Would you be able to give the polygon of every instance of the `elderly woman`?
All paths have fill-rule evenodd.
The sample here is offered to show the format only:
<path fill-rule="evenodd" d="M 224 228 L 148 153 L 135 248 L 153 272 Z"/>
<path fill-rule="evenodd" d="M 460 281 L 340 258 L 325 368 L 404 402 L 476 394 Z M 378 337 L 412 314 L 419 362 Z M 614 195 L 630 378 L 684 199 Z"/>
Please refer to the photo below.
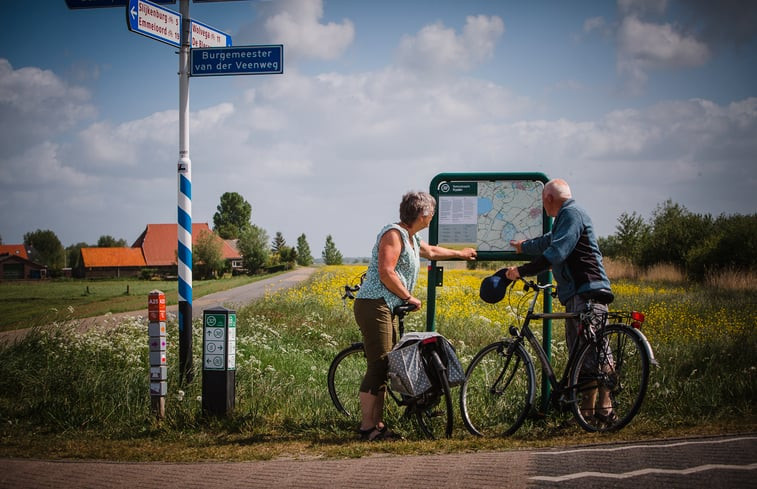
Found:
<path fill-rule="evenodd" d="M 392 434 L 382 421 L 388 368 L 387 355 L 397 340 L 392 313 L 393 308 L 404 303 L 415 305 L 416 310 L 421 307 L 421 301 L 412 294 L 419 272 L 421 257 L 431 260 L 460 259 L 474 260 L 477 252 L 471 248 L 456 250 L 430 245 L 421 240 L 417 233 L 428 227 L 434 215 L 436 201 L 430 194 L 423 192 L 409 192 L 403 196 L 399 210 L 399 222 L 387 225 L 378 234 L 366 276 L 354 304 L 354 313 L 363 337 L 367 362 L 367 370 L 361 385 L 359 395 L 362 417 L 359 431 L 362 439 L 370 441 L 392 438 Z"/>

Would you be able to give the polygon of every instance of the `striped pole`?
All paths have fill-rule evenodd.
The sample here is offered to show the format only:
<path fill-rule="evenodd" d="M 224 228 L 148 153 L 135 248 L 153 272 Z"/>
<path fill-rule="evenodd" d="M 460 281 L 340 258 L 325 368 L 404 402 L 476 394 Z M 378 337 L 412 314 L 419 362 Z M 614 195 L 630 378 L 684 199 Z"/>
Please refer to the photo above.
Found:
<path fill-rule="evenodd" d="M 182 24 L 181 46 L 179 56 L 179 106 L 179 151 L 178 174 L 178 205 L 177 228 L 178 240 L 177 247 L 178 253 L 179 343 L 179 359 L 180 381 L 190 383 L 193 377 L 192 368 L 192 220 L 191 197 L 191 162 L 189 154 L 189 77 L 190 31 L 189 0 L 180 0 L 180 9 L 182 16 Z"/>

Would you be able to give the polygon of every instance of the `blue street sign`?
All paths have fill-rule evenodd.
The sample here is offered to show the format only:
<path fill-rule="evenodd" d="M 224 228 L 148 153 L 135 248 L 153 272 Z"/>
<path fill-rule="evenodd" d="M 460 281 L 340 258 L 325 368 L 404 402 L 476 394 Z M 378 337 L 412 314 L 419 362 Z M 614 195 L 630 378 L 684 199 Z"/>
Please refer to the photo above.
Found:
<path fill-rule="evenodd" d="M 146 0 L 129 0 L 126 10 L 126 15 L 127 25 L 130 31 L 164 42 L 177 47 L 181 47 L 181 34 L 182 16 L 178 13 Z"/>
<path fill-rule="evenodd" d="M 259 74 L 283 74 L 283 45 L 258 45 L 191 49 L 190 70 L 190 76 L 250 75 Z"/>
<path fill-rule="evenodd" d="M 64 0 L 69 9 L 80 9 L 106 7 L 122 7 L 126 5 L 128 0 Z M 175 4 L 177 0 L 152 0 L 153 2 L 159 4 Z"/>

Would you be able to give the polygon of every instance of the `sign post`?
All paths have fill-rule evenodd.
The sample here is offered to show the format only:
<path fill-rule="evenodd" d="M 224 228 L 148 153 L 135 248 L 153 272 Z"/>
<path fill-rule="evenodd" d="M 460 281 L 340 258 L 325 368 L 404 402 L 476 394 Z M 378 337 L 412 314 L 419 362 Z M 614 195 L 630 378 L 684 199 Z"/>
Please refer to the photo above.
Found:
<path fill-rule="evenodd" d="M 229 414 L 233 410 L 235 403 L 235 371 L 236 315 L 235 311 L 220 307 L 203 311 L 203 360 L 202 383 L 202 407 L 204 412 L 220 416 Z"/>

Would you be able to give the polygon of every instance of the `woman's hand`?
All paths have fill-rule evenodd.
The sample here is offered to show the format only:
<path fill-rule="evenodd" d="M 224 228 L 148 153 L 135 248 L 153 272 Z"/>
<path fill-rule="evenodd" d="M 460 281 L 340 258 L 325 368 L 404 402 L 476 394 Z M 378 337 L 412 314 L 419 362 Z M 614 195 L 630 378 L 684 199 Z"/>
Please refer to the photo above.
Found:
<path fill-rule="evenodd" d="M 413 296 L 409 296 L 411 297 L 405 303 L 415 305 L 415 309 L 413 310 L 418 310 L 422 307 L 422 302 L 417 298 Z"/>

